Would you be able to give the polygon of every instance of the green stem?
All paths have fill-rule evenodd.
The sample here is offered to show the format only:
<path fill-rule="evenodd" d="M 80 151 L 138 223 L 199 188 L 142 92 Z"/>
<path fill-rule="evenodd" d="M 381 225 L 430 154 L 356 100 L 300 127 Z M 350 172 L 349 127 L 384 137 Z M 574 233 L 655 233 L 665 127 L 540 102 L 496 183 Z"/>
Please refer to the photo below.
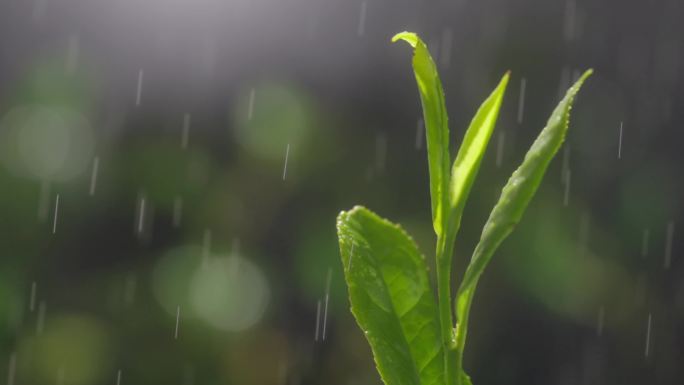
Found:
<path fill-rule="evenodd" d="M 463 370 L 463 359 L 464 351 L 468 329 L 469 314 L 472 302 L 474 291 L 474 285 L 461 294 L 460 289 L 457 295 L 456 313 L 458 318 L 457 322 L 456 335 L 456 369 L 457 373 L 461 373 Z M 457 385 L 464 385 L 460 376 L 457 381 Z"/>
<path fill-rule="evenodd" d="M 453 251 L 453 240 L 449 241 L 443 236 L 439 236 L 437 242 L 437 255 L 436 262 L 437 278 L 438 300 L 440 323 L 445 361 L 445 385 L 456 385 L 459 383 L 457 367 L 457 346 L 456 339 L 453 328 L 453 320 L 451 304 L 451 288 L 450 284 L 451 266 L 451 258 Z"/>

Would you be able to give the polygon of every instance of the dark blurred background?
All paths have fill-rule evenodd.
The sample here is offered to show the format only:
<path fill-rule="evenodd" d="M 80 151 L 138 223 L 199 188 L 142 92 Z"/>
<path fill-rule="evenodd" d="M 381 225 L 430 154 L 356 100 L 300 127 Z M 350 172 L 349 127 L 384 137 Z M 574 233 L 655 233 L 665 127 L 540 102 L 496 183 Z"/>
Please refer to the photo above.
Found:
<path fill-rule="evenodd" d="M 513 72 L 501 117 L 467 207 L 456 247 L 454 278 L 458 281 L 496 197 L 569 83 L 586 67 L 596 69 L 574 107 L 569 136 L 517 231 L 505 242 L 482 280 L 473 310 L 466 366 L 476 384 L 675 384 L 684 382 L 684 287 L 682 182 L 684 6 L 680 0 L 623 1 L 557 0 L 318 0 L 3 0 L 0 4 L 0 382 L 10 385 L 170 384 L 380 384 L 369 349 L 348 308 L 334 225 L 337 212 L 360 203 L 405 226 L 431 260 L 434 242 L 430 222 L 427 165 L 419 103 L 407 45 L 388 42 L 396 31 L 415 30 L 427 41 L 442 74 L 455 152 L 471 116 L 507 69 Z"/>

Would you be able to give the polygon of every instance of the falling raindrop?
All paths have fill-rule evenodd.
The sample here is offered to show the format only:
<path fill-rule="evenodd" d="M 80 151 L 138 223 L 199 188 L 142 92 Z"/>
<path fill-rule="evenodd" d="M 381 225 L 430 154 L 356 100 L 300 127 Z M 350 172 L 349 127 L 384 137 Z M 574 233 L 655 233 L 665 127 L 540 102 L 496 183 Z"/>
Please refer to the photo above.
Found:
<path fill-rule="evenodd" d="M 255 96 L 255 88 L 251 88 L 249 97 L 248 108 L 248 117 L 247 115 L 248 120 L 252 120 L 254 110 Z"/>
<path fill-rule="evenodd" d="M 60 197 L 58 193 L 56 196 L 54 210 L 53 224 L 52 233 L 55 234 L 56 232 L 57 224 L 58 220 L 59 200 Z"/>
<path fill-rule="evenodd" d="M 284 180 L 286 179 L 287 167 L 289 155 L 290 148 L 290 144 L 288 143 L 286 147 L 286 150 L 285 159 L 282 177 L 283 181 Z"/>
<path fill-rule="evenodd" d="M 361 4 L 359 21 L 357 29 L 357 35 L 362 37 L 365 33 L 366 14 L 367 10 L 367 2 L 363 1 Z"/>
<path fill-rule="evenodd" d="M 122 372 L 120 368 L 117 372 L 117 374 L 116 385 L 120 385 L 121 384 L 121 380 Z"/>
<path fill-rule="evenodd" d="M 562 184 L 566 179 L 566 176 L 570 168 L 570 146 L 567 142 L 563 147 L 564 147 L 562 162 L 561 176 L 561 180 Z"/>
<path fill-rule="evenodd" d="M 92 196 L 94 195 L 96 187 L 98 173 L 99 167 L 99 157 L 95 156 L 93 160 L 93 164 L 90 184 L 89 195 Z"/>
<path fill-rule="evenodd" d="M 189 137 L 189 133 L 191 122 L 191 115 L 187 113 L 184 116 L 183 120 L 183 124 L 181 142 L 181 148 L 183 149 L 187 149 L 188 145 Z"/>
<path fill-rule="evenodd" d="M 141 100 L 141 96 L 143 83 L 143 79 L 144 73 L 142 69 L 140 69 L 138 75 L 137 87 L 136 98 L 136 106 L 140 106 Z"/>
<path fill-rule="evenodd" d="M 35 309 L 36 298 L 37 290 L 37 282 L 33 280 L 31 287 L 29 305 L 29 309 L 32 313 Z"/>
<path fill-rule="evenodd" d="M 526 78 L 523 77 L 520 82 L 520 88 L 519 99 L 517 115 L 517 120 L 518 124 L 521 124 L 523 120 L 524 108 L 526 92 Z"/>
<path fill-rule="evenodd" d="M 7 384 L 10 385 L 14 385 L 16 373 L 16 352 L 13 352 L 10 356 L 8 368 L 8 375 Z"/>
<path fill-rule="evenodd" d="M 315 335 L 315 341 L 317 342 L 319 338 L 320 321 L 321 311 L 321 301 L 319 300 L 318 299 L 317 304 L 316 318 Z"/>
<path fill-rule="evenodd" d="M 645 347 L 644 353 L 645 357 L 648 357 L 650 352 L 651 338 L 652 317 L 650 313 L 649 313 L 648 317 L 646 334 Z"/>
<path fill-rule="evenodd" d="M 672 245 L 674 233 L 674 222 L 670 221 L 667 225 L 666 233 L 665 254 L 664 266 L 667 270 L 670 267 L 671 263 L 672 249 Z"/>
<path fill-rule="evenodd" d="M 175 330 L 174 335 L 174 339 L 177 340 L 178 338 L 179 329 L 180 311 L 180 305 L 177 306 L 176 319 Z"/>
<path fill-rule="evenodd" d="M 142 234 L 144 229 L 145 219 L 146 200 L 144 194 L 140 194 L 139 202 L 137 211 L 138 211 L 137 219 L 136 232 L 138 235 Z"/>
<path fill-rule="evenodd" d="M 618 153 L 618 159 L 621 159 L 622 146 L 623 130 L 623 122 L 620 122 L 619 131 Z"/>
<path fill-rule="evenodd" d="M 322 336 L 322 340 L 325 341 L 326 335 L 326 330 L 328 309 L 330 288 L 331 276 L 332 270 L 329 268 L 327 273 L 326 284 L 325 300 L 324 311 L 323 321 Z"/>

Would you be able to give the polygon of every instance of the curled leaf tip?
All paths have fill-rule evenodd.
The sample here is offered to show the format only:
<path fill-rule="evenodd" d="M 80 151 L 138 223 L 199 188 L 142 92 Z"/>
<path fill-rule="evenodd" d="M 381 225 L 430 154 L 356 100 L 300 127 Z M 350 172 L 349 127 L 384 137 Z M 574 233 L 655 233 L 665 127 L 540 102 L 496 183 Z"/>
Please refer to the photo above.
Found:
<path fill-rule="evenodd" d="M 418 36 L 415 33 L 411 32 L 405 31 L 403 32 L 397 33 L 397 34 L 393 36 L 391 40 L 393 43 L 399 40 L 402 40 L 408 43 L 411 47 L 415 48 L 419 40 Z"/>

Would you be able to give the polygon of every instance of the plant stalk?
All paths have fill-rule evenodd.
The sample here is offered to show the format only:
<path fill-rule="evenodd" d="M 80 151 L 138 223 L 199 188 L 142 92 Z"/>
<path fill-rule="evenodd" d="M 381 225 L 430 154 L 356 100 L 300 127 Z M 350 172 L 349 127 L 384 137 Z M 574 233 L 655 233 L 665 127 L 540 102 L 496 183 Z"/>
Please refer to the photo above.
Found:
<path fill-rule="evenodd" d="M 472 302 L 474 291 L 474 285 L 462 293 L 459 291 L 457 295 L 457 299 L 462 298 L 462 303 L 457 303 L 456 306 L 457 317 L 456 340 L 456 369 L 457 373 L 461 373 L 463 370 L 463 361 L 464 349 L 467 335 L 468 327 L 469 314 Z M 467 385 L 463 383 L 461 376 L 460 375 L 456 383 L 458 385 Z M 460 315 L 459 312 L 459 307 L 460 309 Z"/>
<path fill-rule="evenodd" d="M 453 251 L 453 240 L 448 240 L 446 236 L 440 235 L 437 240 L 436 260 L 438 303 L 440 324 L 445 361 L 444 365 L 446 385 L 458 385 L 459 381 L 458 371 L 457 342 L 453 327 L 453 320 L 451 304 L 451 286 L 450 282 L 451 272 L 451 258 Z"/>

